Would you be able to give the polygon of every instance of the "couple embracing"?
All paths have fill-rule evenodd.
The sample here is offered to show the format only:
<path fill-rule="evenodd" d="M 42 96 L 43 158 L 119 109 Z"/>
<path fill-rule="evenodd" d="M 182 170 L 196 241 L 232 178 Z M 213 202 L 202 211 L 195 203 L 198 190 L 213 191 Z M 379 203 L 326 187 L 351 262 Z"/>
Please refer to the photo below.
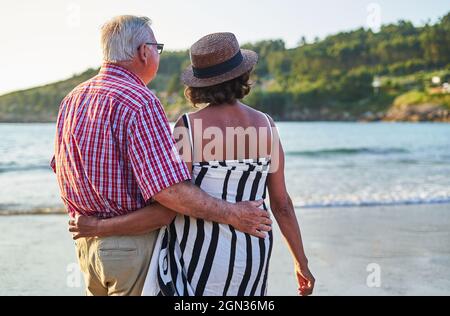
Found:
<path fill-rule="evenodd" d="M 70 216 L 69 229 L 75 240 L 79 264 L 85 280 L 87 295 L 104 296 L 124 295 L 175 296 L 266 296 L 269 266 L 273 246 L 272 221 L 265 197 L 268 190 L 271 211 L 283 234 L 294 260 L 294 270 L 300 295 L 311 295 L 315 281 L 309 269 L 293 205 L 286 188 L 284 174 L 284 154 L 275 124 L 269 116 L 240 102 L 250 91 L 250 74 L 257 62 L 257 53 L 240 48 L 235 36 L 229 32 L 206 35 L 190 48 L 191 64 L 181 75 L 186 97 L 193 104 L 208 104 L 200 111 L 180 117 L 172 132 L 160 101 L 147 87 L 156 75 L 164 45 L 157 42 L 147 17 L 119 16 L 104 24 L 101 35 L 104 63 L 98 75 L 76 87 L 61 103 L 58 116 L 54 158 L 51 164 L 57 176 L 62 199 Z"/>

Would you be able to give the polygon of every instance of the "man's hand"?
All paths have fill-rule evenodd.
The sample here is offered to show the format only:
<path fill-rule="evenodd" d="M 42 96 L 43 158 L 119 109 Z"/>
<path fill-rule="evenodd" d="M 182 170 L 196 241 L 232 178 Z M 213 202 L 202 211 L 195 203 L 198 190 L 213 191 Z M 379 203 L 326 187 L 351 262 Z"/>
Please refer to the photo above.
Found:
<path fill-rule="evenodd" d="M 231 224 L 233 227 L 242 232 L 247 233 L 256 237 L 262 238 L 266 238 L 266 232 L 271 231 L 272 220 L 270 219 L 270 215 L 268 211 L 262 210 L 259 208 L 263 203 L 265 201 L 251 201 L 249 202 L 242 202 L 235 204 L 232 215 Z"/>
<path fill-rule="evenodd" d="M 98 235 L 100 235 L 99 226 L 100 220 L 95 217 L 90 217 L 76 215 L 75 219 L 69 219 L 69 232 L 71 232 L 74 240 L 82 238 L 91 237 L 102 237 Z"/>

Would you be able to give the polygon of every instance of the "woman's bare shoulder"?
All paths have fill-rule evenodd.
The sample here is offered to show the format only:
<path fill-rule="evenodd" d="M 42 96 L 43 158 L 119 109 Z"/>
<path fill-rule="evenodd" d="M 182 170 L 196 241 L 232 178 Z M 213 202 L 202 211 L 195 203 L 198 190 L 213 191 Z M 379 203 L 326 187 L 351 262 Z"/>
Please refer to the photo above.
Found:
<path fill-rule="evenodd" d="M 245 104 L 242 104 L 246 109 L 249 114 L 255 118 L 259 120 L 265 120 L 263 121 L 267 122 L 267 118 L 273 127 L 275 124 L 273 120 L 270 115 L 266 113 L 259 110 L 253 108 Z"/>

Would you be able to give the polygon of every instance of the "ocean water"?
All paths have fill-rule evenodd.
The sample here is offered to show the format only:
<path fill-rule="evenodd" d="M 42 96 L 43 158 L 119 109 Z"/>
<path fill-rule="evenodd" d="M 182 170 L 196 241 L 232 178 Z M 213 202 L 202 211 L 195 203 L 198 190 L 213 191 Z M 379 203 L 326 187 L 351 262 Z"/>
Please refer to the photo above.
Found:
<path fill-rule="evenodd" d="M 410 204 L 443 203 L 450 203 L 450 124 L 441 124 L 373 123 L 369 124 L 349 123 L 277 123 L 286 155 L 286 180 L 289 192 L 296 206 L 305 208 Z M 52 155 L 55 130 L 54 124 L 0 124 L 0 212 L 38 212 L 62 208 L 55 176 L 48 165 Z"/>

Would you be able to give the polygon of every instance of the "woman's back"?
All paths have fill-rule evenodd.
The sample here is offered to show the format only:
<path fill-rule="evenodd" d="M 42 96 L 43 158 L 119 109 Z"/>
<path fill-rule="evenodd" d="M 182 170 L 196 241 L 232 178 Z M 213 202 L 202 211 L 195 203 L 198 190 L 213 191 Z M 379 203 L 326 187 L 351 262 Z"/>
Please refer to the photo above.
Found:
<path fill-rule="evenodd" d="M 229 225 L 211 222 L 186 216 L 178 215 L 168 230 L 164 231 L 162 255 L 159 259 L 160 290 L 162 295 L 230 296 L 266 296 L 269 263 L 273 242 L 273 236 L 271 231 L 265 239 L 260 239 L 238 231 Z M 266 115 L 241 105 L 235 105 L 241 108 L 214 108 L 215 115 L 207 109 L 183 117 L 183 121 L 190 134 L 189 142 L 203 159 L 192 162 L 192 181 L 205 192 L 217 198 L 231 202 L 250 201 L 265 199 L 270 162 L 270 154 L 259 156 L 271 139 L 270 122 Z M 243 149 L 238 143 L 229 151 L 231 155 L 216 155 L 217 159 L 203 160 L 208 157 L 208 142 L 195 133 L 207 134 L 208 129 L 215 129 L 217 139 L 221 139 L 226 143 L 231 142 L 231 137 L 239 138 L 243 135 L 226 136 L 226 132 L 230 127 L 235 128 L 262 130 L 251 136 Z M 254 156 L 248 156 L 253 152 L 252 143 L 261 144 L 262 151 L 258 150 Z M 164 269 L 165 262 L 170 262 L 172 269 Z M 223 148 L 222 143 L 218 141 L 216 147 Z M 262 207 L 267 211 L 265 202 Z M 246 155 L 238 153 L 243 150 Z"/>
<path fill-rule="evenodd" d="M 260 112 L 239 103 L 235 105 L 210 106 L 193 114 L 183 116 L 184 123 L 188 128 L 190 135 L 189 141 L 193 154 L 192 174 L 194 183 L 212 196 L 231 202 L 250 201 L 265 199 L 266 183 L 270 165 L 270 144 L 272 136 L 271 124 L 267 116 Z M 215 132 L 213 138 L 207 131 Z"/>

